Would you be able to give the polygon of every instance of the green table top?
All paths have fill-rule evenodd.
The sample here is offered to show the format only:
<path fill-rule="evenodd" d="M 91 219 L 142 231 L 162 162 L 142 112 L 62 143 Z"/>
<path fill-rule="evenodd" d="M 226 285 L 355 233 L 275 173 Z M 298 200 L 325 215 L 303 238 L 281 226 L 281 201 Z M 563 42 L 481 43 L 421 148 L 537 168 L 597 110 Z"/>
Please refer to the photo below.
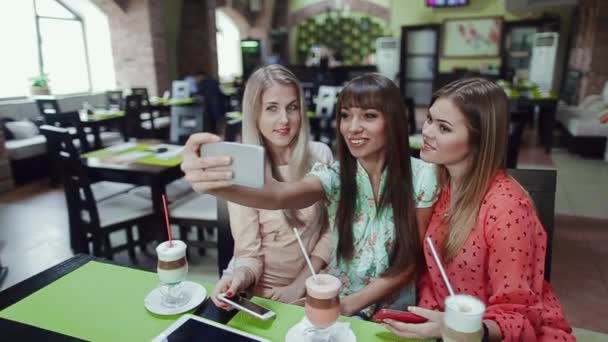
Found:
<path fill-rule="evenodd" d="M 25 298 L 1 311 L 0 317 L 90 341 L 148 341 L 170 326 L 181 315 L 161 316 L 150 313 L 145 309 L 143 301 L 146 295 L 159 284 L 155 273 L 94 261 L 90 261 Z M 264 322 L 240 312 L 227 324 L 232 327 L 279 342 L 283 342 L 287 331 L 304 317 L 304 308 L 255 297 L 254 301 L 274 311 L 277 315 L 274 319 Z M 400 339 L 393 335 L 381 325 L 347 317 L 339 317 L 340 321 L 351 323 L 351 328 L 359 341 L 412 341 L 405 339 Z M 203 283 L 208 293 L 212 293 L 213 285 Z"/>
<path fill-rule="evenodd" d="M 177 106 L 182 105 L 187 105 L 194 104 L 195 102 L 193 98 L 178 99 L 174 99 L 172 98 L 167 100 L 163 98 L 151 98 L 150 100 L 150 104 L 153 105 L 173 105 Z"/>
<path fill-rule="evenodd" d="M 0 317 L 45 329 L 91 341 L 148 341 L 172 324 L 180 315 L 158 316 L 147 311 L 144 306 L 144 297 L 158 285 L 157 274 L 94 261 L 90 261 L 38 291 L 0 312 Z M 205 285 L 209 294 L 212 287 Z"/>
<path fill-rule="evenodd" d="M 283 342 L 287 333 L 291 327 L 300 321 L 304 316 L 304 307 L 286 304 L 254 296 L 253 301 L 275 312 L 276 318 L 266 321 L 262 321 L 240 311 L 232 320 L 228 322 L 228 326 L 259 336 L 266 338 L 272 341 Z M 351 323 L 351 327 L 358 341 L 370 342 L 377 341 L 381 342 L 394 341 L 420 341 L 416 340 L 398 338 L 382 326 L 382 325 L 349 317 L 340 316 L 339 321 Z"/>
<path fill-rule="evenodd" d="M 138 144 L 128 149 L 118 152 L 112 151 L 111 146 L 110 147 L 82 154 L 82 157 L 91 158 L 105 158 L 118 156 L 126 153 L 138 151 L 144 151 L 152 146 L 156 145 L 158 144 L 138 143 Z M 165 159 L 156 158 L 156 154 L 153 153 L 149 155 L 133 161 L 133 162 L 152 165 L 159 166 L 163 166 L 170 167 L 175 166 L 180 164 L 182 159 L 180 155 L 171 158 Z"/>

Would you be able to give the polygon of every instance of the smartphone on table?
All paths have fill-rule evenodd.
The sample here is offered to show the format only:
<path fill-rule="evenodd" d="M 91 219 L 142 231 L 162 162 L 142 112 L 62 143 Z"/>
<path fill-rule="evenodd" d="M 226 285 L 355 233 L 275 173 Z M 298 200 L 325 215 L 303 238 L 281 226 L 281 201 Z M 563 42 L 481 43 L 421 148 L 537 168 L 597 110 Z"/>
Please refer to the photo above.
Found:
<path fill-rule="evenodd" d="M 261 320 L 267 320 L 275 316 L 274 312 L 262 306 L 251 301 L 241 294 L 237 294 L 229 298 L 224 293 L 216 295 L 219 300 L 231 305 L 237 309 L 245 312 Z"/>
<path fill-rule="evenodd" d="M 222 167 L 209 168 L 209 170 L 218 171 L 233 171 L 233 178 L 229 181 L 233 184 L 255 188 L 261 188 L 264 184 L 265 158 L 265 151 L 262 146 L 229 142 L 219 142 L 201 145 L 200 155 L 204 157 L 217 156 L 229 156 L 232 160 L 232 164 L 228 166 Z"/>
<path fill-rule="evenodd" d="M 371 319 L 376 322 L 381 322 L 386 319 L 390 319 L 406 323 L 424 323 L 428 321 L 427 319 L 423 317 L 410 312 L 388 309 L 380 309 Z"/>

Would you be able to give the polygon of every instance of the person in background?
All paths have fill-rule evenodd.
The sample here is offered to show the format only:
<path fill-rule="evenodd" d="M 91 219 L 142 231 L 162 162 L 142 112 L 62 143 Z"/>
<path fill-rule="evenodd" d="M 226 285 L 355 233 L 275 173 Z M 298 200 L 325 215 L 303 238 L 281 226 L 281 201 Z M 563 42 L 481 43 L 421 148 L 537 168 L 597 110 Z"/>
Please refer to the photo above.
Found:
<path fill-rule="evenodd" d="M 390 306 L 398 295 L 415 304 L 415 278 L 422 265 L 421 235 L 426 227 L 436 195 L 437 185 L 434 166 L 410 157 L 407 135 L 407 112 L 399 91 L 392 81 L 379 74 L 367 74 L 355 78 L 346 85 L 340 94 L 337 105 L 337 116 L 339 161 L 331 164 L 316 164 L 310 173 L 301 179 L 288 182 L 279 182 L 267 177 L 263 190 L 229 185 L 226 181 L 231 177 L 231 173 L 210 171 L 212 167 L 226 165 L 213 159 L 195 155 L 201 145 L 216 140 L 214 136 L 203 134 L 191 136 L 185 148 L 182 169 L 195 190 L 207 192 L 247 206 L 269 209 L 299 209 L 325 199 L 328 208 L 332 239 L 332 257 L 327 272 L 342 280 L 341 297 L 342 313 L 349 316 L 355 315 L 367 318 L 380 308 Z"/>
<path fill-rule="evenodd" d="M 223 124 L 225 120 L 226 108 L 226 97 L 222 91 L 218 80 L 210 76 L 207 72 L 200 70 L 195 74 L 196 92 L 194 95 L 199 95 L 203 97 L 205 114 L 208 119 L 204 123 L 208 123 L 209 127 L 203 130 L 217 134 L 219 134 L 223 129 Z"/>
<path fill-rule="evenodd" d="M 426 232 L 440 252 L 447 275 L 455 292 L 473 296 L 485 303 L 484 326 L 484 341 L 574 341 L 570 327 L 565 318 L 561 307 L 549 284 L 544 278 L 547 237 L 530 197 L 520 184 L 507 174 L 504 165 L 508 133 L 508 100 L 502 88 L 490 81 L 479 78 L 457 80 L 445 86 L 434 95 L 422 132 L 424 144 L 420 155 L 423 160 L 438 165 L 441 191 Z M 445 299 L 449 294 L 429 247 L 425 242 L 424 251 L 427 268 L 419 283 L 419 307 L 410 307 L 409 311 L 430 319 L 426 324 L 408 324 L 386 319 L 386 327 L 401 337 L 425 339 L 440 338 Z"/>
<path fill-rule="evenodd" d="M 305 280 L 310 274 L 292 227 L 298 227 L 301 238 L 311 258 L 312 263 L 317 272 L 326 266 L 331 256 L 331 236 L 327 226 L 327 214 L 323 203 L 320 201 L 300 210 L 265 210 L 251 208 L 232 203 L 228 204 L 232 234 L 235 241 L 234 256 L 216 286 L 212 299 L 217 306 L 228 310 L 229 305 L 216 299 L 216 295 L 225 292 L 228 297 L 248 289 L 255 295 L 287 303 L 294 302 L 305 295 Z M 251 75 L 246 85 L 243 101 L 243 142 L 263 146 L 267 153 L 267 164 L 274 178 L 283 181 L 293 181 L 301 179 L 310 169 L 314 163 L 328 164 L 334 160 L 331 151 L 326 144 L 310 141 L 308 120 L 306 115 L 300 83 L 290 71 L 280 65 L 269 65 L 259 69 Z"/>

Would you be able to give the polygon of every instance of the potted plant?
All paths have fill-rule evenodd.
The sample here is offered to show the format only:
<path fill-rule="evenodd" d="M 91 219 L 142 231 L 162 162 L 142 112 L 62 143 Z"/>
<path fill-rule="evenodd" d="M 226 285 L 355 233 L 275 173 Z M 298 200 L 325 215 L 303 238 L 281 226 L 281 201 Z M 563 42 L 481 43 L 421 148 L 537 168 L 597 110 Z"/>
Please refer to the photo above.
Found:
<path fill-rule="evenodd" d="M 29 78 L 30 82 L 31 82 L 30 87 L 30 91 L 32 96 L 45 95 L 50 95 L 50 90 L 48 84 L 49 83 L 48 74 L 41 73 L 39 75 Z"/>

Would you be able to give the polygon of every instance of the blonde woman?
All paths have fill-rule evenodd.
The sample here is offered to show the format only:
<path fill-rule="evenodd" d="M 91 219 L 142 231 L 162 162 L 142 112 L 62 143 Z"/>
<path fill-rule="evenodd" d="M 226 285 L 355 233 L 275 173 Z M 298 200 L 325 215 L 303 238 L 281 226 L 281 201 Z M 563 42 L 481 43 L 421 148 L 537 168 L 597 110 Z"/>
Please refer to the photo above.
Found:
<path fill-rule="evenodd" d="M 422 131 L 424 144 L 421 153 L 421 159 L 439 165 L 441 192 L 432 214 L 426 234 L 440 249 L 446 271 L 455 292 L 475 296 L 486 304 L 483 341 L 574 341 L 560 305 L 550 286 L 544 279 L 544 270 L 546 246 L 546 234 L 528 194 L 504 169 L 508 123 L 508 104 L 504 91 L 497 85 L 484 79 L 474 78 L 454 82 L 441 89 L 435 95 Z M 424 252 L 427 269 L 419 284 L 419 307 L 410 307 L 410 311 L 428 318 L 430 322 L 419 324 L 407 324 L 389 320 L 384 323 L 397 335 L 408 338 L 439 338 L 445 299 L 449 294 L 428 246 L 424 244 Z"/>
<path fill-rule="evenodd" d="M 289 303 L 302 297 L 305 292 L 304 280 L 310 275 L 292 228 L 297 227 L 317 272 L 326 266 L 331 256 L 331 242 L 327 224 L 327 215 L 323 203 L 319 202 L 301 210 L 261 210 L 229 203 L 231 228 L 235 243 L 234 256 L 215 289 L 215 294 L 224 293 L 229 297 L 248 288 L 256 295 Z M 325 144 L 309 141 L 309 127 L 300 83 L 290 71 L 280 65 L 270 65 L 261 68 L 251 75 L 246 85 L 243 101 L 243 143 L 262 145 L 267 152 L 267 162 L 274 179 L 281 181 L 292 181 L 302 179 L 309 171 L 314 162 L 329 163 L 334 159 L 330 150 Z M 217 306 L 227 309 L 228 305 L 217 300 L 215 295 L 211 298 Z"/>

